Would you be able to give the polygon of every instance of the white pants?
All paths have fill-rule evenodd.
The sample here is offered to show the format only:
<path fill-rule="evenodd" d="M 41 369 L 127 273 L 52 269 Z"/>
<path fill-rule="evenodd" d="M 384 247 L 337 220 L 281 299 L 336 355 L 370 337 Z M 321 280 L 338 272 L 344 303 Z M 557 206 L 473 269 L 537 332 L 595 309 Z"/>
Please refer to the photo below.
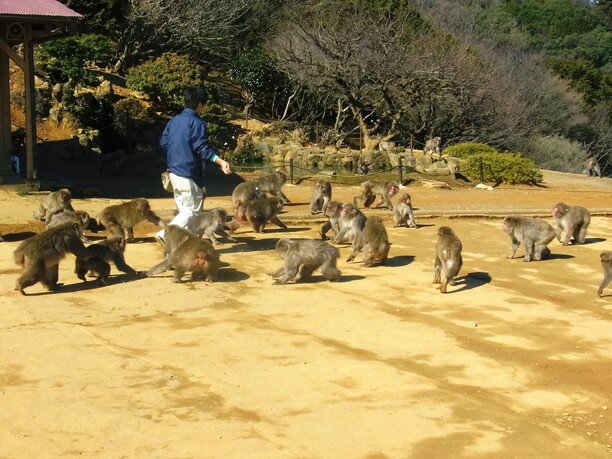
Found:
<path fill-rule="evenodd" d="M 172 173 L 169 174 L 174 191 L 174 198 L 178 209 L 178 213 L 170 223 L 172 225 L 176 225 L 187 229 L 195 233 L 196 232 L 195 221 L 196 217 L 202 212 L 204 196 L 202 188 L 197 185 L 192 179 L 178 176 Z M 164 237 L 164 230 L 163 229 L 156 234 L 162 238 Z"/>

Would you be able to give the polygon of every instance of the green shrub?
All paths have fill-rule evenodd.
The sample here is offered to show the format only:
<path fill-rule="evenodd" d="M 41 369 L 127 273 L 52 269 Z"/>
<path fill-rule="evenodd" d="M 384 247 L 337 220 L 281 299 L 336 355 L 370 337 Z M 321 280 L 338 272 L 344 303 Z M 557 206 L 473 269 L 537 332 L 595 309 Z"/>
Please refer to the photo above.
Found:
<path fill-rule="evenodd" d="M 127 137 L 133 135 L 134 123 L 138 121 L 147 121 L 149 118 L 148 110 L 144 103 L 137 99 L 133 98 L 124 98 L 114 104 L 114 109 L 113 126 L 116 132 L 123 136 Z"/>
<path fill-rule="evenodd" d="M 443 150 L 443 154 L 453 157 L 460 158 L 465 158 L 471 155 L 477 154 L 490 153 L 494 153 L 498 152 L 498 150 L 486 144 L 473 142 L 464 143 L 453 145 L 448 147 Z"/>
<path fill-rule="evenodd" d="M 230 161 L 234 165 L 243 165 L 262 164 L 264 159 L 263 151 L 256 146 L 253 141 L 249 138 L 233 151 L 225 155 L 226 159 Z"/>
<path fill-rule="evenodd" d="M 513 153 L 487 152 L 489 153 L 476 154 L 469 156 L 462 162 L 461 167 L 462 172 L 469 177 L 475 179 L 481 179 L 481 163 L 482 165 L 483 181 L 488 182 L 518 184 L 519 183 L 537 183 L 542 181 L 542 173 L 534 163 L 523 155 L 519 153 Z"/>
<path fill-rule="evenodd" d="M 127 72 L 126 84 L 129 88 L 147 93 L 156 100 L 162 108 L 172 111 L 176 111 L 183 107 L 183 92 L 188 86 L 201 85 L 204 72 L 203 67 L 193 63 L 185 56 L 166 53 L 155 59 L 131 68 Z"/>

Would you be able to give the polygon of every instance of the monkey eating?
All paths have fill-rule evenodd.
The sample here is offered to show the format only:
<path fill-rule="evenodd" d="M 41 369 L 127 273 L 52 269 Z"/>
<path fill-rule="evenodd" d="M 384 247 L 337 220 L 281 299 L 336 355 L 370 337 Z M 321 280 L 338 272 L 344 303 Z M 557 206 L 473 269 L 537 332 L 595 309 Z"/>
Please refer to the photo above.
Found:
<path fill-rule="evenodd" d="M 209 241 L 200 238 L 183 228 L 173 225 L 168 225 L 165 229 L 165 244 L 164 249 L 166 253 L 166 258 L 147 272 L 145 276 L 150 277 L 173 268 L 173 282 L 180 283 L 186 272 L 192 272 L 192 278 L 200 277 L 204 279 L 208 282 L 213 282 L 218 272 L 220 265 L 219 255 Z"/>
<path fill-rule="evenodd" d="M 352 254 L 348 257 L 347 262 L 352 262 L 359 252 L 363 253 L 364 266 L 369 267 L 379 264 L 384 264 L 387 260 L 390 247 L 387 233 L 381 218 L 376 215 L 367 219 L 362 232 L 357 236 Z"/>
<path fill-rule="evenodd" d="M 228 227 L 232 233 L 240 226 L 242 226 L 247 220 L 255 232 L 262 233 L 266 225 L 269 221 L 286 230 L 287 226 L 276 216 L 282 210 L 283 204 L 282 199 L 274 197 L 275 198 L 262 198 L 249 201 L 238 206 L 236 214 L 233 220 L 228 223 Z"/>
<path fill-rule="evenodd" d="M 608 285 L 612 279 L 612 251 L 607 251 L 609 252 L 604 252 L 600 254 L 601 261 L 602 267 L 604 273 L 604 277 L 600 285 L 597 293 L 599 297 L 603 297 L 603 291 Z"/>
<path fill-rule="evenodd" d="M 219 240 L 214 235 L 218 235 L 227 239 L 232 242 L 237 242 L 236 239 L 225 232 L 224 226 L 227 219 L 227 212 L 221 207 L 203 211 L 200 215 L 197 216 L 195 225 L 198 237 L 202 237 L 202 235 L 206 235 L 214 245 L 220 244 Z"/>
<path fill-rule="evenodd" d="M 455 285 L 455 278 L 459 272 L 462 266 L 462 245 L 460 240 L 454 233 L 452 229 L 446 226 L 443 226 L 438 229 L 438 240 L 436 246 L 434 284 L 440 284 L 438 287 L 441 293 L 447 293 L 447 284 Z"/>
<path fill-rule="evenodd" d="M 553 227 L 544 221 L 536 218 L 516 216 L 506 216 L 502 222 L 502 230 L 510 236 L 512 243 L 511 249 L 508 258 L 512 259 L 516 253 L 521 243 L 523 243 L 525 253 L 523 261 L 528 262 L 534 260 L 539 261 L 551 254 L 547 246 L 555 236 L 555 231 Z"/>
<path fill-rule="evenodd" d="M 320 212 L 323 212 L 325 208 L 331 200 L 332 190 L 331 184 L 328 180 L 320 179 L 315 182 L 310 207 L 310 216 Z"/>
<path fill-rule="evenodd" d="M 98 243 L 91 245 L 86 248 L 90 255 L 88 260 L 77 257 L 75 264 L 75 272 L 80 280 L 86 281 L 85 275 L 89 270 L 99 275 L 98 276 L 99 283 L 106 284 L 110 273 L 110 262 L 112 262 L 118 270 L 124 273 L 134 275 L 138 273 L 125 262 L 124 254 L 126 245 L 124 239 L 119 236 L 115 236 L 107 239 Z"/>
<path fill-rule="evenodd" d="M 275 272 L 272 276 L 276 279 L 275 284 L 285 284 L 292 280 L 298 282 L 306 279 L 318 268 L 322 275 L 330 281 L 336 280 L 341 276 L 341 272 L 337 269 L 336 265 L 339 254 L 337 249 L 322 241 L 316 240 L 308 240 L 286 239 L 284 238 L 279 240 L 276 246 L 276 250 L 284 262 L 284 266 Z"/>
<path fill-rule="evenodd" d="M 552 215 L 557 223 L 556 235 L 558 240 L 564 245 L 577 244 L 575 243 L 584 244 L 587 230 L 590 223 L 591 217 L 590 213 L 586 208 L 578 206 L 569 206 L 564 203 L 557 203 L 552 210 Z M 561 238 L 562 231 L 565 231 L 565 236 L 562 242 Z"/>
<path fill-rule="evenodd" d="M 399 198 L 398 203 L 394 205 L 393 209 L 394 215 L 394 227 L 398 227 L 401 225 L 405 225 L 411 228 L 416 228 L 417 226 L 415 222 L 413 211 L 411 204 L 411 199 L 409 193 L 402 193 Z"/>
<path fill-rule="evenodd" d="M 81 241 L 81 231 L 79 225 L 75 223 L 66 223 L 46 230 L 23 241 L 14 251 L 14 261 L 25 269 L 16 282 L 15 289 L 25 295 L 25 288 L 40 282 L 49 290 L 55 290 L 59 289 L 58 280 L 59 263 L 68 252 L 72 253 L 78 258 L 88 260 L 91 256 Z"/>
<path fill-rule="evenodd" d="M 74 211 L 74 209 L 71 202 L 72 198 L 70 190 L 63 188 L 42 197 L 40 201 L 39 208 L 33 215 L 36 220 L 41 221 L 46 221 L 51 214 L 61 211 L 61 210 Z"/>
<path fill-rule="evenodd" d="M 373 208 L 377 208 L 383 205 L 389 209 L 394 209 L 390 199 L 399 191 L 399 183 L 395 181 L 384 182 L 370 181 L 366 181 L 361 183 L 361 194 L 354 197 L 354 202 L 355 206 L 358 206 L 358 201 L 362 201 L 365 208 L 369 208 L 371 204 L 375 201 L 377 195 L 379 197 L 379 201 Z"/>
<path fill-rule="evenodd" d="M 147 199 L 139 198 L 121 204 L 109 206 L 102 210 L 98 218 L 99 223 L 103 225 L 113 236 L 120 236 L 124 238 L 126 242 L 133 242 L 134 238 L 133 227 L 138 223 L 146 220 L 158 226 L 162 226 L 162 220 L 153 212 Z"/>

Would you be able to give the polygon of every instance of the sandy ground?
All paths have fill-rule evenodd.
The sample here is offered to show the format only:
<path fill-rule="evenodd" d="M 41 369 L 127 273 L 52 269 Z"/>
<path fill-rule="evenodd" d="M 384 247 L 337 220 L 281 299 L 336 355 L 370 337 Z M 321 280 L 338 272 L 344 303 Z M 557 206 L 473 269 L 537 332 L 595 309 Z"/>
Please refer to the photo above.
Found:
<path fill-rule="evenodd" d="M 612 247 L 612 181 L 546 173 L 546 187 L 507 187 L 488 192 L 459 187 L 451 191 L 408 186 L 417 210 L 418 229 L 387 227 L 392 245 L 388 266 L 369 268 L 345 262 L 350 248 L 341 247 L 343 279 L 331 284 L 316 274 L 309 283 L 275 286 L 268 274 L 282 264 L 273 249 L 279 237 L 311 238 L 317 236 L 316 220 L 305 218 L 308 185 L 286 188 L 293 203 L 281 217 L 290 223 L 288 231 L 272 228 L 259 236 L 244 228 L 237 236 L 240 242 L 219 247 L 224 265 L 215 284 L 197 282 L 172 283 L 169 275 L 135 280 L 116 275 L 108 287 L 82 283 L 74 276 L 72 256 L 61 263 L 62 292 L 49 294 L 39 285 L 29 288 L 26 298 L 11 290 L 19 271 L 12 261 L 12 251 L 25 236 L 42 228 L 30 218 L 38 198 L 0 190 L 0 230 L 9 242 L 0 244 L 0 304 L 3 310 L 0 335 L 0 457 L 322 457 L 609 457 L 612 453 L 612 284 L 601 300 L 595 293 L 602 276 L 597 254 Z M 520 258 L 508 260 L 509 239 L 500 229 L 500 218 L 449 218 L 455 216 L 522 212 L 545 215 L 557 200 L 588 206 L 595 213 L 586 245 L 564 247 L 554 240 L 552 259 L 527 264 Z M 442 296 L 431 283 L 435 233 L 439 225 L 451 225 L 464 243 L 464 263 L 459 283 Z M 138 242 L 128 246 L 127 262 L 144 271 L 162 258 L 150 225 L 137 228 Z M 119 200 L 100 198 L 75 201 L 75 207 L 94 213 Z M 167 218 L 173 213 L 171 198 L 151 199 L 154 209 Z M 210 198 L 205 206 L 231 206 L 228 195 Z M 357 188 L 334 189 L 337 199 L 349 199 Z"/>

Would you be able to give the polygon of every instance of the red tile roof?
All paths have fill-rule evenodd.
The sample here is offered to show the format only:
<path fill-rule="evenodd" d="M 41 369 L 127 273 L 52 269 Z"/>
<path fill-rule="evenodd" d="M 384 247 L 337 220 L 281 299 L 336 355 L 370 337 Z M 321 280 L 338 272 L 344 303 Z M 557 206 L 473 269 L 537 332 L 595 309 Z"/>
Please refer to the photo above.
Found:
<path fill-rule="evenodd" d="M 80 18 L 82 16 L 56 0 L 0 0 L 0 17 L 5 16 L 29 16 L 38 17 L 61 18 Z"/>

